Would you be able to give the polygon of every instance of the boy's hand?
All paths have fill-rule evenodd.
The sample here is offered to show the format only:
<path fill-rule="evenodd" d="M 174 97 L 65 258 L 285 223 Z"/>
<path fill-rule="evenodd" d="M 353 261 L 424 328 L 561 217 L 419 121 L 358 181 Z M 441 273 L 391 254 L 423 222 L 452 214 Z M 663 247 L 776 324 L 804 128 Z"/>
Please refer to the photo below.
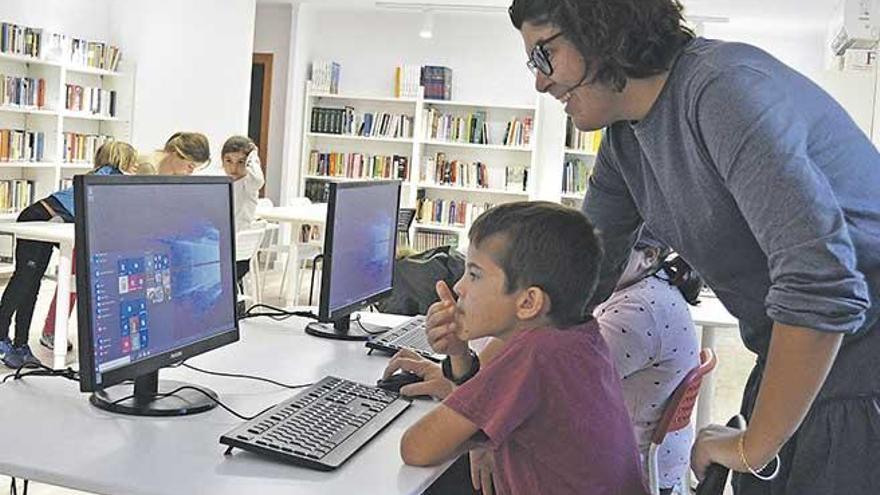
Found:
<path fill-rule="evenodd" d="M 407 396 L 429 395 L 441 400 L 448 396 L 454 390 L 455 385 L 443 376 L 440 366 L 407 349 L 401 349 L 390 361 L 383 374 L 383 379 L 388 378 L 398 370 L 402 370 L 414 373 L 423 378 L 422 382 L 412 384 L 401 387 L 400 394 Z"/>
<path fill-rule="evenodd" d="M 436 290 L 440 300 L 430 306 L 427 314 L 426 325 L 426 332 L 429 343 L 435 352 L 452 356 L 462 356 L 468 353 L 469 348 L 466 342 L 458 338 L 455 334 L 458 328 L 455 318 L 457 311 L 455 297 L 445 282 L 441 280 L 436 283 Z"/>
<path fill-rule="evenodd" d="M 486 448 L 478 448 L 470 450 L 469 455 L 470 459 L 471 479 L 474 490 L 479 491 L 484 495 L 494 495 L 494 489 L 493 474 L 495 470 L 495 462 L 493 452 Z"/>

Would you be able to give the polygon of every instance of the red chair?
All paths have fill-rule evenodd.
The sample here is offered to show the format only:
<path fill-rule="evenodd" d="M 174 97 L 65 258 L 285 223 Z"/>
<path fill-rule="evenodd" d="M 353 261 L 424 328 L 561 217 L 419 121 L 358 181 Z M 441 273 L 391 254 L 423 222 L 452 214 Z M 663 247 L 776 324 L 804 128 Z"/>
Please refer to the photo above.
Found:
<path fill-rule="evenodd" d="M 701 351 L 700 358 L 700 364 L 689 372 L 678 386 L 669 401 L 660 420 L 653 433 L 647 459 L 648 467 L 649 488 L 652 495 L 660 495 L 659 482 L 658 451 L 668 433 L 683 429 L 690 423 L 692 412 L 696 404 L 703 377 L 713 370 L 717 362 L 714 352 L 707 348 Z M 681 477 L 680 494 L 690 494 L 687 472 Z"/>

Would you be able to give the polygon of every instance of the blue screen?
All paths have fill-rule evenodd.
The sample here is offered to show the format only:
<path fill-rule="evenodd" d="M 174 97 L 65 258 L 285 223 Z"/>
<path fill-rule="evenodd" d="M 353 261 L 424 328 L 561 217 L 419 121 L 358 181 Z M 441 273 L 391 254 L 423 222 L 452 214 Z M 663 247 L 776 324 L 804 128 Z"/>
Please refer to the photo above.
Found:
<path fill-rule="evenodd" d="M 332 256 L 329 293 L 329 308 L 331 313 L 341 308 L 363 301 L 392 287 L 399 191 L 399 183 L 382 183 L 361 187 L 337 188 L 331 250 Z"/>
<path fill-rule="evenodd" d="M 232 229 L 230 223 L 229 185 L 215 183 L 193 184 L 166 183 L 162 184 L 135 184 L 89 185 L 86 194 L 86 219 L 91 279 L 91 323 L 97 383 L 101 373 L 180 348 L 235 328 L 234 287 L 232 260 Z"/>

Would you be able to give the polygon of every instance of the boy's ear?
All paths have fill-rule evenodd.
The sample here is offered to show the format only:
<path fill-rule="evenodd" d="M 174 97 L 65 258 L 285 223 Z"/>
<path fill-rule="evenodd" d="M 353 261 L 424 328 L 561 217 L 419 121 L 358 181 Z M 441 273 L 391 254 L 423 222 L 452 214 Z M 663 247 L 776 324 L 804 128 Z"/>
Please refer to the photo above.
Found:
<path fill-rule="evenodd" d="M 538 287 L 532 286 L 522 291 L 517 300 L 517 318 L 520 320 L 531 320 L 549 313 L 551 304 L 548 294 Z"/>

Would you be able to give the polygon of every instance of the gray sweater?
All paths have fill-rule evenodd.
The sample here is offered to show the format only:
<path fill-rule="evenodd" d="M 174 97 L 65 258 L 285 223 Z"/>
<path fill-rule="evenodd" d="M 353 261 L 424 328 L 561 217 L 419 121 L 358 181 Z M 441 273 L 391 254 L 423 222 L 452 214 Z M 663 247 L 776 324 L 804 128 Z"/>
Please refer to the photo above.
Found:
<path fill-rule="evenodd" d="M 690 42 L 679 56 L 656 103 L 642 122 L 618 122 L 607 129 L 584 202 L 584 211 L 600 231 L 607 250 L 593 306 L 610 295 L 642 222 L 693 266 L 734 316 L 740 319 L 743 341 L 754 352 L 766 356 L 773 321 L 829 332 L 857 333 L 872 327 L 880 312 L 880 177 L 880 154 L 847 114 L 827 93 L 803 76 L 754 46 L 698 38 Z"/>

